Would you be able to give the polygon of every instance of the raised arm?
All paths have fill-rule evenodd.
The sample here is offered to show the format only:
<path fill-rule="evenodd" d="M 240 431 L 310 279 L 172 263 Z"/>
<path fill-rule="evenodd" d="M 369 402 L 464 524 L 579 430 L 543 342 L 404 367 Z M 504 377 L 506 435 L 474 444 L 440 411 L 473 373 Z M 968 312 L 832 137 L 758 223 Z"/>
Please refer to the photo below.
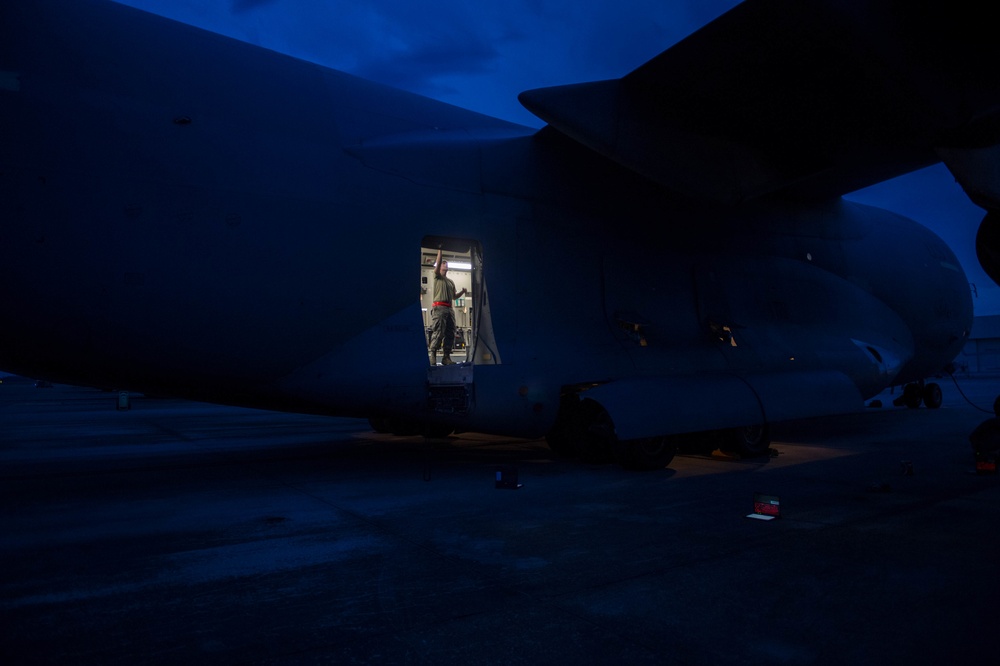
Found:
<path fill-rule="evenodd" d="M 434 274 L 439 277 L 441 276 L 442 258 L 442 250 L 440 246 L 439 246 L 435 263 L 434 268 Z"/>

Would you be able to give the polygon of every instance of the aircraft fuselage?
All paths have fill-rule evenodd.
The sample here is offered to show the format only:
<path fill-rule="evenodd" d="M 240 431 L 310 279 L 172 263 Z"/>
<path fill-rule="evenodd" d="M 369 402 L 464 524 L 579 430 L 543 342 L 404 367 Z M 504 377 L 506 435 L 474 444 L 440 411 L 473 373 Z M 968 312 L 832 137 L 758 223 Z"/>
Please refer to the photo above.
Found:
<path fill-rule="evenodd" d="M 352 416 L 384 415 L 450 423 L 464 429 L 520 435 L 543 435 L 555 421 L 561 395 L 630 378 L 688 378 L 846 377 L 858 398 L 938 372 L 959 352 L 971 325 L 971 301 L 965 276 L 951 251 L 925 227 L 890 213 L 842 201 L 758 203 L 752 210 L 697 207 L 551 131 L 541 133 L 397 91 L 119 6 L 101 3 L 21 3 L 0 10 L 0 239 L 0 278 L 3 284 L 0 368 L 59 381 L 169 393 L 202 400 Z M 437 369 L 429 367 L 418 289 L 420 247 L 427 243 L 478 248 L 489 307 L 489 362 L 474 363 L 462 380 L 468 404 L 437 403 L 428 397 Z M 763 415 L 799 413 L 769 406 L 760 398 Z"/>

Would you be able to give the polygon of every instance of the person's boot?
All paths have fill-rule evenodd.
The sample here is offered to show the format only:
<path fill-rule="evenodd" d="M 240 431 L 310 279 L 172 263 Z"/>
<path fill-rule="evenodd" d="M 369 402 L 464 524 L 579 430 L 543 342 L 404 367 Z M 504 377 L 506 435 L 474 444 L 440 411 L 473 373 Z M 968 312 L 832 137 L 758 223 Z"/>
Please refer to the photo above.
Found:
<path fill-rule="evenodd" d="M 445 354 L 442 359 L 442 363 L 441 364 L 445 366 L 455 363 L 451 360 L 450 355 L 446 354 Z"/>
<path fill-rule="evenodd" d="M 431 351 L 430 354 L 430 365 L 433 366 L 437 365 L 437 359 L 436 361 L 437 356 L 436 351 Z"/>

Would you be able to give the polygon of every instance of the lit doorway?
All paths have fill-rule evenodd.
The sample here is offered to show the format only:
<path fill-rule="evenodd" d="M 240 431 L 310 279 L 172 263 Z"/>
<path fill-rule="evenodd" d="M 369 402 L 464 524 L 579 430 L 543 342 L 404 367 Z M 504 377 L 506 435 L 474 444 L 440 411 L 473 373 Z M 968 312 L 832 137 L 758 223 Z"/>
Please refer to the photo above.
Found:
<path fill-rule="evenodd" d="M 429 348 L 431 328 L 431 313 L 433 302 L 434 265 L 439 247 L 443 258 L 449 265 L 448 277 L 454 281 L 457 294 L 464 289 L 468 292 L 453 303 L 456 328 L 455 340 L 451 357 L 456 364 L 473 365 L 492 365 L 500 363 L 500 357 L 493 334 L 481 244 L 476 241 L 436 236 L 427 236 L 422 240 L 420 258 L 420 300 L 426 341 Z"/>

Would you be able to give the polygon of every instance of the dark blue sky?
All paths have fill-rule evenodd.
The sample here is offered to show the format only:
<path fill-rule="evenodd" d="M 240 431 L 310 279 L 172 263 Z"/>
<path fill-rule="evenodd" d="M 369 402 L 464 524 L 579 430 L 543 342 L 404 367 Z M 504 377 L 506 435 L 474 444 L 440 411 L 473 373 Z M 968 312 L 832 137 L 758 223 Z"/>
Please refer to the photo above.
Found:
<path fill-rule="evenodd" d="M 126 4 L 311 61 L 514 122 L 536 127 L 542 124 L 516 101 L 517 93 L 532 88 L 621 77 L 734 5 L 735 0 L 442 0 L 423 2 L 408 0 L 118 0 Z M 1000 314 L 1000 289 L 984 274 L 975 257 L 974 242 L 983 211 L 970 202 L 944 166 L 938 165 L 852 194 L 848 198 L 899 212 L 935 230 L 954 249 L 978 295 L 974 300 L 977 314 Z"/>

